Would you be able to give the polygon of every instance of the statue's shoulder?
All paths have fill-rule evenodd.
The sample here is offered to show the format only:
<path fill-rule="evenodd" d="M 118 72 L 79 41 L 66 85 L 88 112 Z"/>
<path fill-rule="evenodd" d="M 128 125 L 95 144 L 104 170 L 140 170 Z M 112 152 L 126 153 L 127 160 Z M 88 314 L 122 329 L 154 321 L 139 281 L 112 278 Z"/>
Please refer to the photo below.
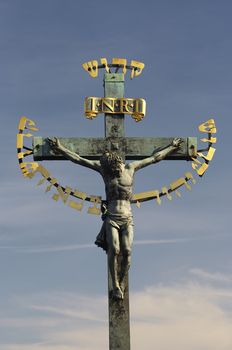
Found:
<path fill-rule="evenodd" d="M 129 162 L 131 163 L 127 163 L 125 166 L 125 170 L 128 172 L 132 172 L 133 174 L 134 170 L 134 167 L 133 162 Z"/>

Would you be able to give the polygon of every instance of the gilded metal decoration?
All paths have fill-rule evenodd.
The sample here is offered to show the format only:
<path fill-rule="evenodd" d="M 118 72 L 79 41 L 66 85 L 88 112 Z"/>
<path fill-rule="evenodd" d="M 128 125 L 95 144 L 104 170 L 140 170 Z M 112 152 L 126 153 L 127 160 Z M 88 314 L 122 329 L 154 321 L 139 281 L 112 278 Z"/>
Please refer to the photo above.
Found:
<path fill-rule="evenodd" d="M 36 125 L 34 121 L 23 116 L 20 120 L 18 129 L 19 129 L 17 136 L 17 153 L 20 169 L 24 177 L 32 179 L 37 172 L 43 177 L 39 181 L 38 185 L 42 185 L 46 179 L 50 184 L 46 188 L 45 192 L 49 192 L 53 187 L 57 192 L 52 198 L 56 200 L 62 199 L 61 200 L 70 207 L 80 211 L 83 207 L 83 203 L 78 203 L 71 199 L 67 201 L 68 197 L 72 196 L 83 201 L 93 202 L 93 196 L 89 195 L 84 192 L 60 185 L 55 178 L 52 177 L 48 170 L 37 162 L 32 161 L 28 162 L 23 159 L 33 154 L 33 149 L 25 145 L 24 138 L 31 138 L 34 136 L 30 133 L 24 133 L 25 128 L 33 131 L 37 131 Z M 157 189 L 132 195 L 131 203 L 137 204 L 138 207 L 140 207 L 139 203 L 151 200 L 156 199 L 158 204 L 161 204 L 161 197 L 165 196 L 171 201 L 171 193 L 174 192 L 180 198 L 180 192 L 176 190 L 183 186 L 190 190 L 188 183 L 190 180 L 194 185 L 196 181 L 195 181 L 191 172 L 187 172 L 184 176 L 179 178 L 171 183 L 168 187 L 163 186 L 160 190 Z M 216 133 L 215 120 L 211 119 L 199 126 L 199 131 L 208 133 L 208 137 L 200 140 L 208 143 L 208 147 L 203 151 L 208 153 L 197 152 L 197 158 L 192 158 L 192 167 L 200 177 L 205 173 L 209 166 L 209 163 L 213 158 L 216 149 L 211 146 L 212 143 L 216 143 L 216 138 L 211 136 L 206 126 L 210 124 L 214 134 Z M 90 214 L 100 215 L 100 210 L 88 210 L 89 215 Z M 97 204 L 101 204 L 100 196 L 94 196 L 94 198 L 98 198 Z M 197 159 L 201 157 L 201 161 Z M 94 206 L 89 209 L 95 208 Z"/>
<path fill-rule="evenodd" d="M 29 130 L 35 131 L 39 130 L 35 126 L 35 122 L 23 116 L 20 120 L 19 127 L 19 132 L 17 135 L 17 147 L 18 153 L 19 166 L 24 177 L 33 178 L 38 172 L 42 177 L 37 184 L 38 186 L 43 185 L 46 179 L 50 184 L 46 187 L 45 192 L 49 192 L 53 187 L 57 192 L 51 197 L 56 201 L 60 199 L 66 204 L 70 207 L 80 211 L 83 207 L 83 203 L 78 203 L 70 199 L 68 200 L 70 196 L 74 197 L 83 201 L 94 202 L 100 205 L 102 201 L 100 196 L 92 196 L 78 190 L 73 189 L 70 187 L 65 187 L 59 184 L 56 178 L 52 177 L 52 176 L 48 170 L 37 162 L 32 161 L 26 162 L 23 158 L 33 154 L 33 150 L 26 146 L 24 142 L 24 137 L 30 138 L 34 136 L 31 134 L 25 134 L 24 130 L 29 128 L 25 125 L 30 122 L 33 123 L 34 128 Z M 158 189 L 137 194 L 132 195 L 131 203 L 138 203 L 146 201 L 153 199 L 156 199 L 159 204 L 161 203 L 160 197 L 167 196 L 170 200 L 170 196 L 169 194 L 184 185 L 190 180 L 193 180 L 191 173 L 185 173 L 189 174 L 171 183 L 168 188 L 164 187 L 160 190 Z M 88 210 L 88 213 L 100 215 L 100 210 Z"/>
<path fill-rule="evenodd" d="M 127 63 L 127 59 L 121 58 L 113 58 L 111 63 L 108 64 L 107 59 L 105 58 L 101 58 L 100 61 L 100 65 L 97 60 L 93 60 L 82 64 L 83 68 L 90 74 L 90 76 L 94 78 L 98 76 L 98 70 L 102 68 L 104 68 L 105 69 L 107 73 L 111 73 L 110 69 L 112 68 L 116 68 L 116 70 L 122 68 L 123 74 L 126 74 L 127 70 L 131 70 L 131 73 L 130 78 L 132 79 L 137 76 L 141 75 L 142 72 L 145 66 L 144 63 L 135 60 L 131 60 L 130 64 L 128 66 Z"/>
<path fill-rule="evenodd" d="M 56 191 L 51 198 L 56 201 L 61 200 L 70 207 L 80 211 L 84 205 L 68 198 L 71 196 L 77 199 L 85 200 L 89 202 L 93 200 L 93 196 L 88 196 L 87 194 L 76 189 L 72 189 L 71 187 L 67 187 L 61 186 L 58 182 L 56 178 L 54 178 L 46 168 L 34 161 L 28 162 L 23 159 L 29 155 L 33 155 L 33 150 L 26 146 L 24 139 L 24 137 L 28 138 L 32 138 L 33 134 L 24 133 L 25 128 L 34 131 L 38 130 L 35 126 L 35 122 L 23 116 L 20 120 L 18 127 L 19 131 L 17 135 L 17 153 L 19 164 L 20 169 L 24 177 L 31 179 L 37 174 L 40 174 L 42 177 L 37 184 L 37 186 L 40 186 L 46 182 L 47 180 L 50 184 L 46 187 L 45 192 L 49 192 L 52 188 Z M 97 200 L 94 202 L 101 203 L 100 196 L 95 197 Z M 92 214 L 100 214 L 96 210 L 95 212 L 91 211 Z"/>
<path fill-rule="evenodd" d="M 209 120 L 199 125 L 199 131 L 201 132 L 205 132 L 208 134 L 208 138 L 202 138 L 201 141 L 205 143 L 208 143 L 208 147 L 205 149 L 197 152 L 197 156 L 201 158 L 201 161 L 195 158 L 193 158 L 192 167 L 197 173 L 199 176 L 203 176 L 203 175 L 208 168 L 209 166 L 209 162 L 213 159 L 216 149 L 211 144 L 215 144 L 217 140 L 216 137 L 212 137 L 212 134 L 216 134 L 217 131 L 214 119 L 209 119 Z M 207 152 L 208 153 L 203 153 L 203 152 Z"/>
<path fill-rule="evenodd" d="M 107 114 L 114 114 L 118 115 L 123 114 L 128 114 L 132 116 L 136 122 L 141 121 L 145 115 L 146 111 L 146 101 L 141 98 L 131 99 L 133 98 L 106 98 L 90 97 L 86 97 L 84 107 L 85 116 L 89 119 L 95 118 L 98 114 L 102 113 Z"/>
<path fill-rule="evenodd" d="M 140 75 L 144 68 L 144 63 L 133 60 L 128 64 L 127 59 L 121 58 L 113 58 L 110 64 L 105 57 L 99 60 L 89 61 L 83 64 L 83 68 L 94 78 L 98 76 L 100 68 L 105 70 L 104 81 L 104 97 L 86 97 L 84 110 L 85 116 L 89 119 L 93 119 L 100 113 L 105 113 L 105 137 L 91 138 L 65 138 L 32 136 L 38 130 L 34 121 L 24 116 L 20 118 L 17 137 L 17 155 L 20 169 L 24 177 L 31 179 L 38 175 L 37 186 L 43 187 L 46 193 L 52 191 L 52 200 L 59 201 L 77 211 L 82 211 L 84 202 L 89 202 L 87 213 L 97 215 L 102 214 L 103 223 L 95 243 L 107 252 L 109 272 L 109 309 L 110 331 L 110 350 L 130 350 L 128 272 L 131 260 L 131 250 L 133 238 L 133 222 L 131 204 L 135 204 L 139 208 L 142 202 L 152 200 L 160 205 L 163 197 L 171 201 L 174 196 L 181 197 L 180 187 L 191 191 L 191 185 L 196 183 L 192 173 L 188 172 L 165 186 L 136 194 L 132 193 L 134 176 L 135 172 L 145 167 L 163 160 L 190 160 L 193 168 L 200 177 L 205 173 L 215 154 L 216 130 L 214 119 L 210 119 L 199 126 L 199 131 L 206 134 L 200 140 L 204 143 L 204 148 L 200 149 L 196 137 L 126 137 L 124 127 L 124 115 L 129 114 L 137 121 L 141 121 L 145 115 L 146 104 L 143 98 L 124 98 L 124 87 L 125 75 L 129 69 L 131 79 Z M 96 195 L 90 195 L 76 188 L 61 185 L 40 162 L 44 160 L 68 160 L 96 171 L 102 176 L 105 185 L 106 199 Z M 32 139 L 33 145 L 27 145 Z"/>

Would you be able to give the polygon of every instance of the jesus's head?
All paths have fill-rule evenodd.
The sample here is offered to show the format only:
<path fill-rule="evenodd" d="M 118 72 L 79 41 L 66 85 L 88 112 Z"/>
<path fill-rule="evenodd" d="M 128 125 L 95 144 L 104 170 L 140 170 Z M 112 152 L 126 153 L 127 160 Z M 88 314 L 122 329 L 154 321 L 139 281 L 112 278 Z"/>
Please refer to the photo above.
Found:
<path fill-rule="evenodd" d="M 103 168 L 104 172 L 110 175 L 117 176 L 121 173 L 124 167 L 124 162 L 122 158 L 117 152 L 111 151 L 105 151 L 103 155 L 102 155 L 100 159 L 101 167 Z"/>

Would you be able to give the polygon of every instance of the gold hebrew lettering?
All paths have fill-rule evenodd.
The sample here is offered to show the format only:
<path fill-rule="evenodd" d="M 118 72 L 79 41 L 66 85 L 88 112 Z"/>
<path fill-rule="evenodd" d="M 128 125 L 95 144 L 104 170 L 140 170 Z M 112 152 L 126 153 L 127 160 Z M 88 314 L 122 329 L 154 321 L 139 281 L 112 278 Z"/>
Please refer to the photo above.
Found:
<path fill-rule="evenodd" d="M 74 190 L 74 196 L 75 196 L 83 200 L 85 200 L 87 196 L 87 194 L 83 192 L 76 190 Z"/>
<path fill-rule="evenodd" d="M 132 66 L 131 77 L 130 75 L 131 79 L 132 79 L 137 76 L 139 76 L 142 72 L 144 68 L 144 63 L 138 61 L 132 60 L 131 61 L 130 65 Z"/>
<path fill-rule="evenodd" d="M 113 58 L 112 60 L 112 64 L 120 65 L 123 66 L 123 74 L 126 74 L 127 68 L 126 70 L 127 59 L 117 58 Z"/>
<path fill-rule="evenodd" d="M 30 173 L 30 172 L 26 167 L 22 167 L 24 168 L 21 168 L 21 171 L 24 177 L 28 177 Z M 31 179 L 33 177 L 32 175 Z"/>
<path fill-rule="evenodd" d="M 98 62 L 97 60 L 93 60 L 88 62 L 87 62 L 83 64 L 82 65 L 85 70 L 90 74 L 90 76 L 94 78 L 98 76 Z"/>
<path fill-rule="evenodd" d="M 216 143 L 217 142 L 217 138 L 216 137 L 213 137 L 209 138 L 204 138 L 200 140 L 203 142 Z"/>
<path fill-rule="evenodd" d="M 90 202 L 99 203 L 101 203 L 102 199 L 102 197 L 98 196 L 90 196 Z"/>
<path fill-rule="evenodd" d="M 160 194 L 158 190 L 153 190 L 155 191 L 150 191 L 138 193 L 133 195 L 132 200 L 137 202 L 148 199 L 148 198 L 152 199 L 150 198 L 156 198 L 157 203 L 160 205 L 161 203 Z"/>
<path fill-rule="evenodd" d="M 60 194 L 55 193 L 52 197 L 53 200 L 58 201 L 60 196 L 58 195 Z"/>
<path fill-rule="evenodd" d="M 202 164 L 202 162 L 201 162 L 196 158 L 190 158 L 195 162 L 193 163 Z"/>
<path fill-rule="evenodd" d="M 49 171 L 45 168 L 43 166 L 39 165 L 37 169 L 37 172 L 40 172 L 43 177 L 47 178 L 47 179 L 51 177 Z"/>
<path fill-rule="evenodd" d="M 110 71 L 108 66 L 107 59 L 105 58 L 101 58 L 101 64 L 103 64 L 105 68 L 107 73 L 111 72 Z"/>
<path fill-rule="evenodd" d="M 55 178 L 51 178 L 51 180 L 49 182 L 53 185 L 59 184 L 57 182 L 57 179 Z"/>
<path fill-rule="evenodd" d="M 69 207 L 70 207 L 76 210 L 81 211 L 83 207 L 83 203 L 79 203 L 72 200 L 71 199 L 68 203 Z"/>
<path fill-rule="evenodd" d="M 161 200 L 159 191 L 156 191 L 156 200 L 159 205 L 161 205 Z"/>
<path fill-rule="evenodd" d="M 32 131 L 38 131 L 38 127 L 37 129 L 36 124 L 33 120 L 29 119 L 26 119 L 26 121 L 25 128 Z"/>
<path fill-rule="evenodd" d="M 210 147 L 208 152 L 207 155 L 204 154 L 200 152 L 197 153 L 197 155 L 209 161 L 211 161 L 213 157 L 216 150 L 215 148 L 211 147 Z"/>
<path fill-rule="evenodd" d="M 191 190 L 191 188 L 190 183 L 189 185 L 186 181 L 185 183 L 185 186 L 187 190 Z"/>
<path fill-rule="evenodd" d="M 71 192 L 72 192 L 72 188 L 68 187 L 64 188 L 66 189 L 64 191 L 60 185 L 59 187 L 58 185 L 57 190 L 59 194 L 59 195 L 64 203 L 66 203 L 68 198 L 69 197 Z"/>
<path fill-rule="evenodd" d="M 214 119 L 211 119 L 199 125 L 199 131 L 204 132 L 210 133 L 211 134 L 216 133 L 217 130 L 216 129 Z"/>
<path fill-rule="evenodd" d="M 43 182 L 42 183 L 43 180 L 47 180 L 51 183 L 46 187 L 45 192 L 49 192 L 54 185 L 57 184 L 57 179 L 53 178 L 50 178 L 50 174 L 46 169 L 41 166 L 37 166 L 39 167 L 34 171 L 34 175 L 37 172 L 39 172 L 43 177 L 39 182 L 38 184 L 39 186 L 41 180 L 41 182 L 42 184 Z M 45 176 L 46 175 L 48 176 Z"/>
<path fill-rule="evenodd" d="M 147 192 L 143 192 L 143 193 L 134 194 L 132 198 L 133 198 L 133 200 L 139 201 L 137 200 L 143 199 L 147 197 Z"/>
<path fill-rule="evenodd" d="M 167 194 L 166 195 L 168 199 L 168 200 L 172 200 L 172 197 L 168 191 L 167 187 L 162 187 L 161 191 L 162 191 L 163 194 Z"/>
<path fill-rule="evenodd" d="M 197 172 L 201 177 L 207 169 L 209 165 L 206 163 L 204 163 L 197 171 Z"/>
<path fill-rule="evenodd" d="M 23 115 L 20 119 L 18 126 L 19 131 L 20 130 L 24 130 L 25 128 L 27 118 L 24 116 Z"/>
<path fill-rule="evenodd" d="M 26 177 L 30 174 L 35 172 L 38 167 L 38 163 L 34 162 L 23 162 L 19 164 L 19 165 L 24 176 Z"/>
<path fill-rule="evenodd" d="M 92 196 L 91 194 L 90 198 L 90 202 L 93 202 L 94 204 L 94 206 L 93 207 L 89 207 L 87 212 L 90 214 L 99 215 L 101 214 L 101 209 L 96 206 L 97 203 L 100 204 L 102 199 L 100 196 Z"/>
<path fill-rule="evenodd" d="M 33 120 L 26 118 L 28 117 L 22 116 L 20 119 L 18 127 L 19 130 L 24 130 L 25 128 L 33 131 L 38 131 L 38 127 L 37 129 L 35 122 Z"/>
<path fill-rule="evenodd" d="M 19 149 L 23 148 L 23 134 L 17 134 L 17 145 L 16 143 L 17 150 L 19 147 Z"/>
<path fill-rule="evenodd" d="M 26 175 L 28 179 L 29 178 L 32 179 L 35 175 L 35 171 L 33 172 L 26 173 L 28 174 Z"/>
<path fill-rule="evenodd" d="M 25 169 L 31 170 L 31 168 L 34 172 L 38 167 L 38 163 L 34 162 L 23 162 L 19 164 L 20 168 L 22 169 L 27 168 Z"/>
<path fill-rule="evenodd" d="M 89 207 L 87 212 L 90 214 L 96 215 L 100 215 L 101 213 L 101 209 L 99 208 L 95 205 L 93 207 Z"/>
<path fill-rule="evenodd" d="M 46 191 L 46 193 L 50 191 L 53 185 L 51 184 L 49 184 L 46 188 L 45 193 Z"/>
<path fill-rule="evenodd" d="M 184 182 L 186 182 L 184 178 L 182 178 L 184 177 L 180 178 L 170 184 L 170 188 L 172 191 L 180 187 L 186 183 Z"/>
<path fill-rule="evenodd" d="M 136 201 L 142 200 L 148 198 L 156 197 L 159 192 L 156 190 L 152 191 L 143 192 L 135 194 L 134 194 L 132 199 Z"/>
<path fill-rule="evenodd" d="M 181 197 L 181 193 L 177 190 L 175 192 L 176 196 L 180 198 Z"/>
<path fill-rule="evenodd" d="M 186 171 L 185 176 L 187 179 L 187 180 L 191 180 L 193 184 L 196 184 L 196 181 L 193 176 L 191 172 L 187 172 Z"/>
<path fill-rule="evenodd" d="M 24 137 L 32 137 L 33 135 L 29 133 L 25 133 L 27 134 L 17 134 L 17 142 L 16 147 L 19 148 L 23 148 L 23 141 Z"/>
<path fill-rule="evenodd" d="M 192 163 L 192 168 L 196 171 L 199 176 L 202 176 L 207 169 L 209 165 L 206 163 L 202 163 L 197 160 L 193 159 L 195 160 Z"/>
<path fill-rule="evenodd" d="M 37 184 L 37 186 L 39 186 L 43 184 L 46 180 L 46 178 L 42 178 L 42 180 L 41 178 Z"/>
<path fill-rule="evenodd" d="M 21 159 L 28 155 L 34 154 L 33 153 L 33 151 L 31 150 L 27 150 L 29 151 L 21 152 L 17 153 L 17 154 L 18 159 Z"/>

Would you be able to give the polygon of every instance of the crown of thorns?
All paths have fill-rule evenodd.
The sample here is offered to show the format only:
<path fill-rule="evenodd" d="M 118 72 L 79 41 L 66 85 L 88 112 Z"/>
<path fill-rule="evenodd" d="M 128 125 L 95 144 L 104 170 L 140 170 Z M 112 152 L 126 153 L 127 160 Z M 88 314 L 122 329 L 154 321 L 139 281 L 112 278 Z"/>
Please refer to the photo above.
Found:
<path fill-rule="evenodd" d="M 117 152 L 111 151 L 107 151 L 101 156 L 100 160 L 101 166 L 105 168 L 111 168 L 112 170 L 116 169 L 119 163 L 123 163 L 123 159 L 122 158 Z"/>

